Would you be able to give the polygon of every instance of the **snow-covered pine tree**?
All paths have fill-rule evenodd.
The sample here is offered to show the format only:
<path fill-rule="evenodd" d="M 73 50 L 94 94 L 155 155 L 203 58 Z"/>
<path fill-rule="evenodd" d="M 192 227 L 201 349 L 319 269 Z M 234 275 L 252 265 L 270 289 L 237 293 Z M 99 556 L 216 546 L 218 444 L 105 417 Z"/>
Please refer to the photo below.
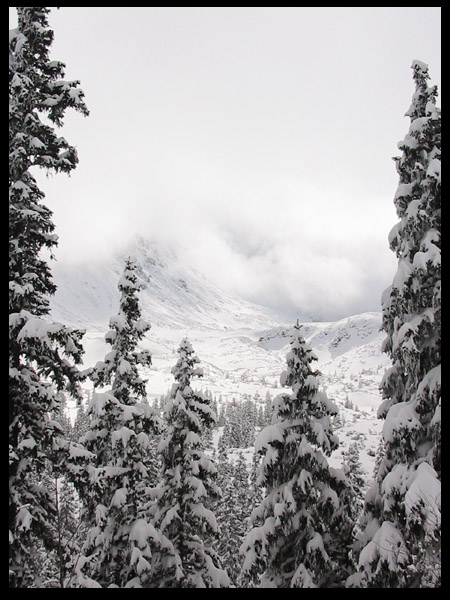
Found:
<path fill-rule="evenodd" d="M 53 466 L 59 463 L 55 459 L 50 461 L 48 473 L 43 475 L 42 481 L 54 501 L 56 513 L 56 517 L 52 525 L 57 544 L 53 552 L 47 550 L 42 553 L 45 558 L 43 566 L 40 570 L 38 578 L 35 583 L 35 587 L 43 587 L 62 588 L 66 587 L 67 576 L 70 571 L 71 556 L 78 554 L 84 531 L 79 516 L 79 500 L 72 483 L 67 478 L 67 466 L 68 458 L 67 453 L 72 445 L 74 437 L 74 430 L 67 412 L 67 400 L 64 394 L 59 393 L 60 402 L 55 411 L 52 411 L 51 418 L 60 426 L 61 442 L 55 451 L 57 454 L 61 454 L 61 450 L 65 450 L 66 460 L 61 461 L 59 470 Z M 43 567 L 47 564 L 47 570 Z"/>
<path fill-rule="evenodd" d="M 62 392 L 57 394 L 59 403 L 49 416 L 58 435 L 57 443 L 41 457 L 42 465 L 39 471 L 33 469 L 29 470 L 27 485 L 31 488 L 44 490 L 47 497 L 49 510 L 47 524 L 47 534 L 49 539 L 53 540 L 51 544 L 34 543 L 29 565 L 33 577 L 29 582 L 28 587 L 37 588 L 53 588 L 64 587 L 62 583 L 66 573 L 66 565 L 71 553 L 77 547 L 74 543 L 78 526 L 76 500 L 73 490 L 64 475 L 65 462 L 53 454 L 64 456 L 64 449 L 68 446 L 72 431 L 70 420 L 66 412 L 66 398 Z"/>
<path fill-rule="evenodd" d="M 65 110 L 71 107 L 85 115 L 88 113 L 78 81 L 64 81 L 64 63 L 49 59 L 49 50 L 53 40 L 53 33 L 48 24 L 49 9 L 44 7 L 18 7 L 18 27 L 10 31 L 9 40 L 9 384 L 9 408 L 10 488 L 9 511 L 10 541 L 10 587 L 30 587 L 36 575 L 33 565 L 33 554 L 37 544 L 44 544 L 50 549 L 54 547 L 51 523 L 55 519 L 56 509 L 48 491 L 42 483 L 41 476 L 51 451 L 53 458 L 63 456 L 57 452 L 58 433 L 48 413 L 58 405 L 57 391 L 65 388 L 76 397 L 80 397 L 78 365 L 82 354 L 82 332 L 69 329 L 62 324 L 49 322 L 49 298 L 55 291 L 50 269 L 42 253 L 43 249 L 52 250 L 57 244 L 51 212 L 42 202 L 44 194 L 39 188 L 31 171 L 33 167 L 44 168 L 48 173 L 71 172 L 78 162 L 77 152 L 54 128 L 62 126 Z"/>
<path fill-rule="evenodd" d="M 248 523 L 251 512 L 256 505 L 254 491 L 251 484 L 249 471 L 242 450 L 230 460 L 225 449 L 220 449 L 217 463 L 218 471 L 217 482 L 221 490 L 221 497 L 217 499 L 214 509 L 220 533 L 216 548 L 222 563 L 229 576 L 231 587 L 241 587 L 239 579 L 241 568 L 241 559 L 239 553 L 239 549 L 243 542 L 248 528 Z"/>
<path fill-rule="evenodd" d="M 258 480 L 260 465 L 262 458 L 261 454 L 257 452 L 254 447 L 250 471 L 250 494 L 252 498 L 253 506 L 252 510 L 258 506 L 262 502 L 263 496 L 263 488 L 258 484 Z M 250 524 L 250 520 L 247 524 L 249 526 Z"/>
<path fill-rule="evenodd" d="M 87 414 L 87 410 L 86 398 L 83 398 L 78 407 L 72 431 L 72 439 L 77 443 L 83 435 L 84 436 L 90 428 L 91 417 Z M 89 398 L 93 397 L 92 396 L 92 392 L 91 390 Z"/>
<path fill-rule="evenodd" d="M 406 114 L 411 120 L 408 133 L 399 146 L 402 156 L 396 158 L 399 183 L 394 199 L 399 221 L 389 233 L 390 246 L 398 258 L 398 268 L 392 284 L 382 295 L 382 329 L 387 333 L 382 349 L 391 357 L 392 367 L 387 370 L 381 383 L 383 400 L 377 415 L 385 420 L 383 428 L 384 454 L 378 469 L 375 483 L 366 496 L 363 524 L 365 530 L 360 542 L 362 549 L 359 556 L 361 574 L 352 578 L 350 584 L 368 587 L 437 587 L 440 582 L 440 495 L 441 451 L 440 447 L 441 343 L 441 264 L 440 260 L 441 214 L 441 188 L 440 169 L 441 147 L 441 114 L 436 105 L 437 88 L 428 86 L 428 66 L 416 59 L 412 65 L 415 89 L 411 105 Z"/>
<path fill-rule="evenodd" d="M 273 413 L 273 404 L 272 397 L 269 390 L 267 390 L 265 398 L 264 407 L 263 417 L 264 421 L 263 422 L 263 426 L 266 426 L 271 424 L 272 417 Z"/>
<path fill-rule="evenodd" d="M 364 490 L 367 489 L 367 482 L 366 475 L 363 469 L 360 458 L 360 444 L 356 441 L 349 445 L 349 447 L 347 451 L 343 453 L 343 469 L 348 475 L 349 484 L 354 492 L 350 518 L 354 521 L 358 521 L 363 504 Z"/>
<path fill-rule="evenodd" d="M 79 519 L 79 505 L 78 498 L 72 485 L 63 474 L 60 478 L 55 470 L 52 474 L 44 474 L 41 479 L 42 483 L 51 497 L 55 507 L 55 516 L 51 523 L 52 531 L 56 543 L 53 549 L 37 548 L 32 559 L 38 568 L 35 579 L 32 585 L 33 588 L 67 588 L 68 575 L 71 570 L 70 565 L 73 557 L 79 553 L 79 542 L 84 532 Z"/>
<path fill-rule="evenodd" d="M 227 572 L 230 578 L 230 584 L 234 585 L 233 575 L 230 568 L 228 551 L 229 545 L 229 523 L 234 511 L 231 503 L 233 483 L 233 466 L 228 455 L 228 449 L 223 446 L 218 446 L 218 457 L 214 448 L 213 459 L 217 467 L 217 472 L 216 483 L 220 490 L 220 494 L 214 499 L 213 510 L 220 533 L 215 548 L 220 557 L 222 566 Z"/>
<path fill-rule="evenodd" d="M 219 440 L 219 449 L 226 451 L 231 448 L 236 448 L 240 447 L 242 436 L 241 437 L 242 427 L 241 416 L 239 411 L 239 407 L 234 400 L 234 403 L 226 406 L 226 411 L 224 411 L 225 417 L 225 422 L 222 434 Z"/>
<path fill-rule="evenodd" d="M 340 563 L 344 564 L 348 574 L 352 574 L 356 571 L 355 548 L 355 543 L 357 538 L 360 533 L 359 525 L 364 503 L 364 494 L 368 487 L 367 476 L 362 466 L 360 458 L 360 443 L 356 441 L 351 444 L 346 452 L 343 452 L 343 462 L 342 467 L 347 479 L 347 489 L 343 491 L 341 502 L 343 523 L 342 532 L 342 556 Z"/>
<path fill-rule="evenodd" d="M 229 521 L 226 535 L 229 541 L 226 551 L 228 559 L 226 564 L 230 577 L 237 587 L 240 587 L 239 577 L 241 570 L 241 561 L 239 549 L 243 542 L 248 531 L 249 519 L 253 509 L 255 508 L 255 499 L 252 493 L 252 488 L 250 480 L 250 474 L 248 470 L 245 458 L 241 450 L 233 464 L 231 495 L 228 504 Z"/>
<path fill-rule="evenodd" d="M 242 437 L 240 445 L 241 448 L 253 447 L 255 440 L 255 432 L 257 417 L 256 403 L 249 396 L 245 398 L 240 407 L 242 416 Z"/>
<path fill-rule="evenodd" d="M 141 316 L 138 295 L 140 286 L 135 273 L 136 263 L 128 258 L 118 284 L 120 295 L 119 314 L 110 318 L 110 330 L 104 337 L 111 347 L 104 360 L 97 363 L 90 374 L 96 389 L 111 386 L 105 393 L 94 392 L 88 408 L 91 419 L 91 428 L 81 440 L 88 452 L 92 453 L 93 460 L 85 471 L 89 477 L 78 481 L 78 488 L 90 528 L 83 550 L 83 555 L 76 566 L 78 585 L 84 587 L 150 587 L 154 571 L 161 556 L 171 552 L 170 544 L 158 533 L 147 519 L 147 505 L 151 501 L 149 469 L 151 458 L 148 453 L 151 438 L 161 425 L 160 419 L 147 402 L 145 383 L 139 373 L 139 368 L 151 366 L 151 356 L 149 351 L 139 349 L 138 345 L 151 326 Z"/>
<path fill-rule="evenodd" d="M 255 434 L 255 430 L 257 418 L 256 406 L 249 396 L 246 396 L 242 402 L 230 404 L 227 407 L 224 429 L 219 442 L 220 447 L 225 449 L 236 448 L 246 448 L 254 445 Z"/>
<path fill-rule="evenodd" d="M 199 361 L 188 339 L 183 339 L 178 350 L 179 358 L 172 371 L 176 380 L 164 412 L 168 427 L 166 436 L 161 440 L 159 448 L 162 458 L 161 480 L 156 489 L 155 524 L 168 538 L 173 545 L 176 553 L 177 564 L 166 564 L 159 574 L 156 587 L 175 588 L 217 588 L 230 586 L 226 572 L 218 566 L 218 560 L 210 542 L 217 532 L 217 522 L 214 514 L 208 506 L 220 492 L 215 482 L 217 470 L 212 460 L 205 454 L 200 434 L 203 426 L 216 422 L 216 416 L 203 395 L 191 388 L 191 378 L 203 376 L 198 365 Z"/>
<path fill-rule="evenodd" d="M 340 499 L 341 493 L 348 489 L 343 471 L 330 468 L 326 457 L 338 446 L 338 441 L 332 431 L 331 419 L 337 412 L 336 406 L 318 388 L 318 371 L 312 369 L 312 363 L 316 358 L 301 335 L 301 326 L 297 323 L 293 330 L 290 350 L 287 355 L 287 369 L 281 376 L 281 385 L 292 387 L 292 392 L 279 394 L 274 400 L 272 423 L 259 434 L 256 441 L 256 450 L 263 455 L 259 472 L 259 484 L 265 487 L 265 495 L 259 507 L 253 511 L 252 520 L 254 524 L 241 548 L 244 558 L 242 575 L 256 582 L 258 587 L 297 588 L 302 587 L 328 587 L 341 584 L 345 575 L 337 557 L 342 560 L 339 536 L 348 528 Z"/>

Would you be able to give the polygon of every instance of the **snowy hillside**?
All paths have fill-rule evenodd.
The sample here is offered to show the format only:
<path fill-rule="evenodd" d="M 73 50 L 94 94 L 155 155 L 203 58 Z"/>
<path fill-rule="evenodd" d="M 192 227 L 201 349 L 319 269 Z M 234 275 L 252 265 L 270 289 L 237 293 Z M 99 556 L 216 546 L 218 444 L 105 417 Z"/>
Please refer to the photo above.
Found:
<path fill-rule="evenodd" d="M 341 422 L 338 426 L 338 433 L 342 446 L 335 454 L 331 463 L 339 467 L 341 451 L 347 448 L 350 443 L 356 442 L 360 445 L 362 462 L 368 476 L 372 475 L 381 428 L 381 423 L 376 417 L 376 411 L 380 402 L 379 385 L 385 369 L 390 364 L 387 356 L 381 353 L 381 343 L 386 335 L 380 331 L 381 313 L 365 313 L 360 315 L 354 315 L 336 322 L 304 323 L 302 330 L 305 338 L 318 358 L 317 367 L 322 374 L 321 378 L 322 388 L 337 404 L 340 410 L 340 418 Z M 278 355 L 280 362 L 284 362 L 289 342 L 289 328 L 275 328 L 261 337 L 258 343 L 269 351 Z"/>
<path fill-rule="evenodd" d="M 152 351 L 153 363 L 150 371 L 144 374 L 148 380 L 147 389 L 150 401 L 165 395 L 173 383 L 172 368 L 176 360 L 176 350 L 182 338 L 188 336 L 201 362 L 205 377 L 197 382 L 197 387 L 212 393 L 219 403 L 257 397 L 263 401 L 268 392 L 272 397 L 280 392 L 279 378 L 285 367 L 291 326 L 270 310 L 224 293 L 186 265 L 172 250 L 159 248 L 141 239 L 128 251 L 137 258 L 140 266 L 139 275 L 145 287 L 140 294 L 143 315 L 153 325 L 142 346 Z M 331 461 L 340 466 L 340 454 L 353 442 L 358 442 L 361 450 L 361 461 L 369 479 L 372 473 L 382 424 L 375 417 L 380 398 L 378 386 L 389 360 L 380 350 L 384 334 L 379 331 L 382 316 L 378 313 L 364 313 L 334 322 L 303 323 L 303 335 L 318 357 L 317 367 L 322 373 L 320 381 L 328 396 L 336 402 L 340 410 L 340 418 L 336 423 L 341 444 Z M 87 330 L 84 340 L 86 367 L 102 359 L 109 348 L 104 341 L 109 319 L 118 310 L 117 282 L 123 268 L 124 255 L 117 257 L 108 264 L 96 263 L 58 266 L 53 270 L 58 289 L 53 306 L 53 318 Z"/>
<path fill-rule="evenodd" d="M 271 310 L 231 296 L 218 289 L 183 261 L 182 251 L 175 252 L 173 248 L 139 238 L 110 259 L 94 259 L 90 262 L 58 263 L 51 266 L 58 289 L 52 305 L 54 318 L 91 329 L 104 328 L 117 309 L 119 296 L 117 289 L 117 282 L 122 272 L 125 259 L 130 255 L 135 258 L 140 268 L 138 274 L 144 288 L 141 294 L 141 303 L 143 314 L 153 325 L 168 328 L 194 327 L 212 329 L 243 328 L 268 328 L 282 322 Z"/>

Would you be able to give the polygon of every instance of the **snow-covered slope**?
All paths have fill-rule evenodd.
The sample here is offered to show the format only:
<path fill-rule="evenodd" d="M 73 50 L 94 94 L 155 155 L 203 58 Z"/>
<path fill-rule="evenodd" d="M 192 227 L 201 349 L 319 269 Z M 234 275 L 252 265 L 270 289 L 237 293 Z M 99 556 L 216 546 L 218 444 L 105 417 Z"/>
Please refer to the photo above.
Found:
<path fill-rule="evenodd" d="M 247 328 L 267 328 L 282 321 L 271 310 L 229 295 L 218 289 L 192 268 L 172 248 L 159 245 L 139 237 L 122 251 L 109 259 L 96 260 L 53 265 L 54 280 L 58 287 L 52 306 L 54 318 L 92 329 L 105 327 L 111 315 L 117 311 L 119 297 L 117 282 L 123 270 L 125 260 L 129 255 L 136 259 L 139 266 L 138 275 L 144 288 L 141 294 L 141 305 L 144 316 L 154 325 L 170 328 L 196 327 L 208 329 Z"/>
<path fill-rule="evenodd" d="M 176 351 L 182 338 L 188 336 L 201 362 L 205 376 L 197 382 L 197 387 L 211 392 L 220 403 L 258 396 L 263 402 L 268 391 L 272 397 L 280 392 L 279 377 L 285 368 L 291 326 L 270 310 L 224 293 L 192 269 L 172 250 L 159 247 L 140 239 L 124 253 L 115 257 L 108 263 L 95 262 L 73 265 L 59 265 L 53 270 L 58 289 L 53 305 L 53 319 L 86 329 L 84 345 L 86 350 L 85 365 L 89 366 L 102 359 L 109 349 L 104 342 L 110 316 L 117 314 L 119 298 L 117 283 L 123 269 L 124 259 L 129 253 L 136 258 L 140 266 L 139 275 L 144 286 L 140 296 L 144 316 L 153 325 L 142 345 L 152 351 L 153 365 L 144 376 L 148 379 L 147 390 L 150 401 L 167 393 L 173 383 L 171 369 L 177 358 Z M 317 367 L 321 372 L 321 385 L 340 408 L 340 419 L 336 423 L 341 446 L 331 459 L 339 467 L 342 453 L 350 443 L 357 441 L 361 449 L 361 459 L 369 479 L 372 473 L 382 424 L 375 417 L 380 398 L 378 387 L 389 359 L 381 353 L 381 343 L 385 333 L 379 331 L 382 316 L 378 313 L 364 313 L 334 322 L 303 323 L 303 334 L 318 358 Z"/>
<path fill-rule="evenodd" d="M 303 324 L 303 333 L 306 340 L 313 349 L 318 359 L 317 367 L 322 374 L 320 380 L 323 389 L 338 405 L 340 412 L 340 419 L 336 424 L 341 446 L 332 457 L 333 466 L 340 466 L 341 455 L 351 443 L 357 442 L 360 447 L 361 461 L 369 479 L 372 475 L 381 431 L 381 422 L 375 417 L 380 400 L 379 385 L 386 368 L 390 365 L 389 358 L 381 352 L 381 344 L 386 334 L 380 331 L 381 314 L 371 312 L 349 317 L 336 322 L 307 323 Z M 270 351 L 278 355 L 280 362 L 285 359 L 289 341 L 289 328 L 275 328 L 261 336 L 258 343 Z"/>

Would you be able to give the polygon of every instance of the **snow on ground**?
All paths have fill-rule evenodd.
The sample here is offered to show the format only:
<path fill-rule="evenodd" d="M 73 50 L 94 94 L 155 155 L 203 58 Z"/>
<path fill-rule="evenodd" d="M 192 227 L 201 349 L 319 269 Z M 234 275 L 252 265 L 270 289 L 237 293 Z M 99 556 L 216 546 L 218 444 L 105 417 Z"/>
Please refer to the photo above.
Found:
<path fill-rule="evenodd" d="M 193 381 L 193 387 L 198 390 L 209 391 L 220 404 L 258 395 L 263 403 L 267 392 L 273 397 L 282 391 L 279 378 L 286 365 L 286 355 L 289 345 L 288 328 L 272 329 L 267 333 L 250 329 L 208 329 L 185 326 L 182 330 L 157 325 L 152 327 L 142 345 L 152 351 L 152 367 L 142 373 L 147 380 L 147 394 L 150 402 L 167 394 L 174 382 L 171 370 L 177 359 L 177 349 L 182 338 L 188 336 L 200 361 L 204 377 Z M 322 373 L 319 380 L 322 388 L 340 409 L 340 419 L 334 424 L 341 444 L 330 459 L 330 465 L 337 467 L 341 466 L 342 453 L 355 441 L 360 445 L 360 458 L 368 480 L 372 477 L 382 424 L 375 416 L 381 398 L 378 389 L 384 370 L 389 364 L 388 357 L 381 354 L 381 344 L 384 334 L 379 332 L 380 316 L 377 312 L 354 316 L 336 323 L 309 323 L 304 325 L 304 336 L 318 357 L 317 367 Z M 100 331 L 87 331 L 85 338 L 85 366 L 103 359 L 109 348 Z M 245 451 L 246 458 L 251 464 L 252 448 Z"/>
<path fill-rule="evenodd" d="M 177 350 L 182 339 L 188 337 L 201 362 L 205 377 L 193 382 L 195 388 L 210 392 L 219 403 L 252 398 L 257 393 L 264 403 L 267 391 L 273 397 L 280 392 L 280 375 L 285 368 L 291 326 L 271 311 L 222 292 L 185 265 L 172 253 L 141 239 L 130 250 L 140 265 L 140 280 L 144 287 L 140 295 L 143 317 L 150 322 L 151 328 L 141 346 L 152 352 L 152 367 L 142 374 L 148 379 L 147 392 L 150 403 L 168 393 L 174 382 L 171 370 L 177 359 Z M 321 372 L 320 383 L 322 388 L 340 409 L 340 420 L 335 423 L 341 446 L 331 458 L 332 466 L 340 466 L 341 454 L 353 441 L 359 441 L 361 448 L 361 461 L 369 478 L 372 474 L 381 426 L 375 414 L 380 400 L 378 387 L 389 361 L 380 351 L 384 334 L 380 332 L 381 317 L 380 313 L 364 313 L 333 322 L 303 323 L 303 335 L 318 357 L 317 367 Z M 119 301 L 117 283 L 123 268 L 123 257 L 118 256 L 110 265 L 100 263 L 61 265 L 54 268 L 54 277 L 58 290 L 52 304 L 53 319 L 66 324 L 86 328 L 84 367 L 92 366 L 110 350 L 103 337 L 109 328 L 109 318 L 117 313 Z M 73 418 L 76 410 L 72 407 L 70 412 Z"/>

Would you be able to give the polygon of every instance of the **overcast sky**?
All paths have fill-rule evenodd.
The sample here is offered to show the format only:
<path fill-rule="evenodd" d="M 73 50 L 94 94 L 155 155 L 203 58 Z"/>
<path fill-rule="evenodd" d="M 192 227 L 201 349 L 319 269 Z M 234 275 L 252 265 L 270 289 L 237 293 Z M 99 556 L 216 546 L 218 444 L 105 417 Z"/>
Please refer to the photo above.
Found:
<path fill-rule="evenodd" d="M 397 144 L 406 134 L 410 120 L 404 116 L 414 91 L 411 63 L 416 58 L 428 64 L 432 84 L 440 85 L 441 62 L 440 7 L 130 7 L 64 7 L 50 12 L 50 25 L 55 34 L 51 57 L 66 63 L 66 79 L 80 79 L 91 116 L 68 113 L 61 134 L 79 150 L 80 163 L 72 175 L 41 179 L 47 205 L 52 209 L 60 241 L 56 254 L 59 262 L 106 254 L 135 234 L 183 244 L 188 261 L 225 289 L 290 314 L 330 320 L 365 311 L 380 310 L 380 295 L 396 273 L 396 259 L 388 247 L 387 235 L 397 220 L 392 200 L 399 180 L 391 157 L 399 155 Z M 17 24 L 15 8 L 10 8 L 10 29 Z"/>

